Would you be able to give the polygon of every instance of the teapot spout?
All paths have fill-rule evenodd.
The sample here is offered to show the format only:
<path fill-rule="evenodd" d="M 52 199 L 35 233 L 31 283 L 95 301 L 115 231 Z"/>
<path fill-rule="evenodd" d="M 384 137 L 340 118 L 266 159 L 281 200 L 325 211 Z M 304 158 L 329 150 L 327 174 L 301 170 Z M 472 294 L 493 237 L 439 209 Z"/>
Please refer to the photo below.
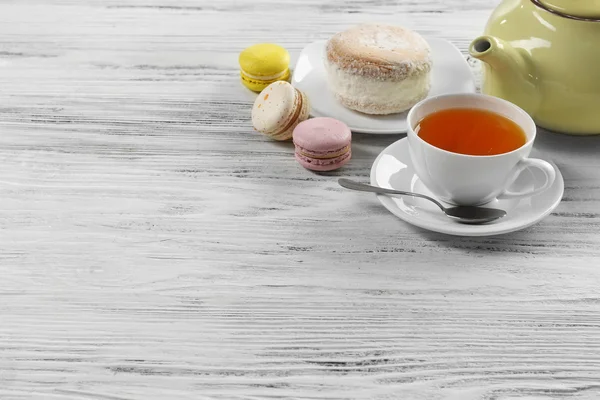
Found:
<path fill-rule="evenodd" d="M 517 50 L 506 41 L 489 35 L 477 37 L 471 44 L 469 50 L 470 55 L 484 63 L 484 80 L 482 88 L 483 93 L 503 98 L 519 106 L 532 115 L 536 112 L 541 101 L 541 97 L 538 88 L 538 76 L 530 56 L 526 51 L 521 49 Z"/>
<path fill-rule="evenodd" d="M 497 71 L 503 71 L 521 75 L 529 73 L 526 57 L 529 58 L 529 54 L 523 54 L 519 52 L 504 40 L 491 36 L 480 36 L 473 41 L 469 49 L 470 55 L 488 64 Z"/>

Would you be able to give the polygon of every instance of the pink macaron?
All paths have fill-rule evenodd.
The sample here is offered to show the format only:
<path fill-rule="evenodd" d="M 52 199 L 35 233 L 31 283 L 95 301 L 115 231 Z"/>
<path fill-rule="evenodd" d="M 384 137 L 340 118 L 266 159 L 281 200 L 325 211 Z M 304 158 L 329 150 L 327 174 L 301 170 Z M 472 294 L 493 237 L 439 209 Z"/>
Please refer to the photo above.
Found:
<path fill-rule="evenodd" d="M 329 171 L 337 169 L 346 164 L 351 159 L 351 131 L 347 125 L 340 121 L 332 118 L 320 117 L 306 120 L 297 125 L 293 132 L 293 142 L 295 146 L 295 158 L 305 168 L 316 171 Z"/>

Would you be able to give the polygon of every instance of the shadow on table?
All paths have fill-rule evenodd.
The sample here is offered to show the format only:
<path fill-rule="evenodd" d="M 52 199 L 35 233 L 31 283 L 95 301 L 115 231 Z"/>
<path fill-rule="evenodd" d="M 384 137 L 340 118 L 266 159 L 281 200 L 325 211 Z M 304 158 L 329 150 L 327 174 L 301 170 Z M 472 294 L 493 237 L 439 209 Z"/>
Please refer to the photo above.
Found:
<path fill-rule="evenodd" d="M 535 148 L 540 151 L 555 154 L 569 153 L 581 155 L 592 155 L 597 156 L 600 152 L 600 135 L 582 136 L 569 135 L 546 130 L 538 127 L 538 134 L 535 141 Z"/>
<path fill-rule="evenodd" d="M 476 253 L 488 254 L 490 249 L 495 249 L 499 246 L 504 246 L 509 253 L 511 247 L 520 248 L 519 243 L 527 242 L 531 242 L 534 228 L 527 228 L 521 231 L 498 235 L 477 237 L 471 236 L 454 236 L 430 231 L 417 227 L 413 227 L 423 239 L 431 242 L 435 242 L 438 246 L 454 249 L 464 249 Z"/>
<path fill-rule="evenodd" d="M 406 137 L 406 134 L 381 134 L 377 135 L 371 134 L 367 134 L 353 133 L 352 142 L 352 146 L 353 158 L 367 161 L 370 167 L 378 155 L 387 147 L 397 141 Z"/>

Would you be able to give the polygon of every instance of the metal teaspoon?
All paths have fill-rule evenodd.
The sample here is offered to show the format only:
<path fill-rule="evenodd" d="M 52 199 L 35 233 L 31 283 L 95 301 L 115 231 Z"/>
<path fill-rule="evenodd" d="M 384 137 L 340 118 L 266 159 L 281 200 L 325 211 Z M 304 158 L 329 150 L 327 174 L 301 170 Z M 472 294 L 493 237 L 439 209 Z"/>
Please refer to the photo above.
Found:
<path fill-rule="evenodd" d="M 461 223 L 474 224 L 481 224 L 488 223 L 506 216 L 506 211 L 498 209 L 470 206 L 466 206 L 444 207 L 438 200 L 422 194 L 410 192 L 394 190 L 360 183 L 345 178 L 341 178 L 337 181 L 341 186 L 350 189 L 360 191 L 387 194 L 411 196 L 425 199 L 434 203 L 449 217 Z"/>

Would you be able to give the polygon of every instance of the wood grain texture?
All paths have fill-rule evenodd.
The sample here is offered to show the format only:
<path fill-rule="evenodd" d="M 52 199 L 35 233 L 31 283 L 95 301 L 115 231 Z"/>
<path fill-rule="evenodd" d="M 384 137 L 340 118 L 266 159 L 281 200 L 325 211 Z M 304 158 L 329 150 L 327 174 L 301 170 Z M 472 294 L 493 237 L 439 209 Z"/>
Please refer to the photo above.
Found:
<path fill-rule="evenodd" d="M 401 136 L 354 135 L 353 160 L 343 171 L 318 175 L 305 170 L 293 160 L 291 144 L 274 143 L 252 131 L 249 117 L 253 96 L 238 83 L 237 54 L 245 45 L 274 40 L 288 47 L 294 59 L 305 44 L 362 21 L 401 23 L 429 35 L 450 39 L 465 53 L 469 40 L 480 33 L 496 0 L 335 1 L 307 0 L 204 1 L 130 0 L 18 0 L 0 2 L 0 399 L 109 400 L 187 399 L 412 399 L 490 400 L 599 399 L 600 391 L 600 137 L 576 138 L 541 131 L 536 148 L 559 165 L 567 183 L 564 200 L 554 213 L 540 223 L 521 232 L 491 238 L 455 238 L 414 228 L 391 216 L 373 196 L 348 192 L 336 186 L 337 175 L 366 180 L 377 153 Z"/>

